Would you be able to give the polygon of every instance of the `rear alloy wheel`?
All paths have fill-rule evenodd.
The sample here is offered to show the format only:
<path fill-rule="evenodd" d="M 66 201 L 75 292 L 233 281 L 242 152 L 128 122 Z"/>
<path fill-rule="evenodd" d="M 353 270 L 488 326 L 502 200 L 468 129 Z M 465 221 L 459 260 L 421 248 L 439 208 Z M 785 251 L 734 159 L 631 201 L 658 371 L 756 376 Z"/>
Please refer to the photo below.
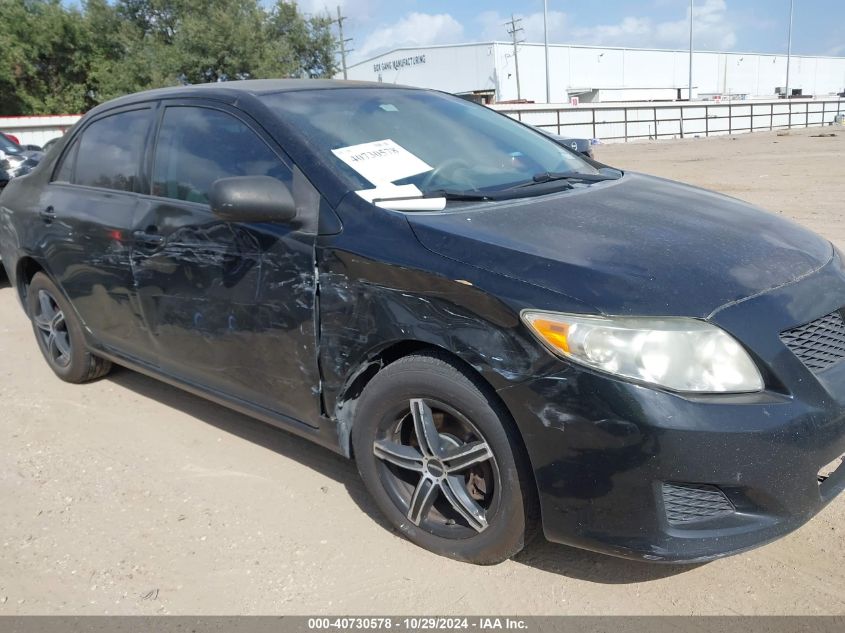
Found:
<path fill-rule="evenodd" d="M 71 363 L 71 344 L 64 313 L 53 296 L 47 290 L 41 289 L 37 293 L 37 305 L 33 317 L 36 334 L 40 339 L 40 345 L 46 352 L 48 362 L 53 366 L 65 368 Z"/>
<path fill-rule="evenodd" d="M 27 289 L 27 307 L 38 345 L 45 359 L 56 375 L 67 382 L 76 383 L 86 382 L 103 376 L 110 371 L 111 363 L 95 356 L 88 351 L 81 325 L 72 308 L 55 284 L 44 273 L 36 273 Z"/>
<path fill-rule="evenodd" d="M 353 430 L 353 447 L 361 476 L 385 516 L 410 540 L 436 553 L 456 559 L 481 564 L 499 563 L 520 551 L 534 526 L 535 494 L 518 437 L 508 414 L 480 382 L 459 369 L 450 359 L 434 354 L 421 354 L 400 359 L 379 372 L 366 387 L 358 403 Z"/>

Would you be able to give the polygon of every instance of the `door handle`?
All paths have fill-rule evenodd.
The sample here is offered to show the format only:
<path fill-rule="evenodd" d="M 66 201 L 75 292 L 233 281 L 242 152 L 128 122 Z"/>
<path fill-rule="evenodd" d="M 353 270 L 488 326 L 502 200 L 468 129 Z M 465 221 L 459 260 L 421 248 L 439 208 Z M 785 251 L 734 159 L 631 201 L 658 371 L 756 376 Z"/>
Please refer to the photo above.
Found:
<path fill-rule="evenodd" d="M 49 206 L 45 209 L 39 211 L 39 215 L 44 222 L 49 224 L 51 222 L 56 219 L 56 214 L 53 206 Z"/>
<path fill-rule="evenodd" d="M 159 245 L 164 242 L 164 237 L 158 233 L 143 231 L 134 231 L 133 236 L 136 241 L 150 247 L 154 247 Z"/>

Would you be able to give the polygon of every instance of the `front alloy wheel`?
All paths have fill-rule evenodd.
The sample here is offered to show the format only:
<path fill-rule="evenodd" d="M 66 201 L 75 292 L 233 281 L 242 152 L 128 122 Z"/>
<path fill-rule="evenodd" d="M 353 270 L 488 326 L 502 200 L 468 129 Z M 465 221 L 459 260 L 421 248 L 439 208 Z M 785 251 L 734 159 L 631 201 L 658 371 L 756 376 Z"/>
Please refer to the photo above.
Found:
<path fill-rule="evenodd" d="M 357 401 L 352 431 L 352 449 L 364 483 L 384 515 L 403 536 L 426 549 L 454 559 L 481 564 L 496 564 L 518 553 L 534 533 L 538 517 L 536 493 L 523 447 L 514 423 L 493 390 L 468 369 L 441 352 L 431 351 L 403 357 L 387 365 L 370 380 Z"/>
<path fill-rule="evenodd" d="M 410 400 L 408 409 L 388 431 L 387 436 L 374 440 L 373 453 L 381 462 L 380 473 L 386 489 L 413 524 L 435 534 L 456 538 L 482 532 L 489 527 L 488 513 L 494 511 L 493 504 L 499 485 L 499 477 L 492 451 L 477 429 L 463 416 L 444 404 L 417 398 Z"/>

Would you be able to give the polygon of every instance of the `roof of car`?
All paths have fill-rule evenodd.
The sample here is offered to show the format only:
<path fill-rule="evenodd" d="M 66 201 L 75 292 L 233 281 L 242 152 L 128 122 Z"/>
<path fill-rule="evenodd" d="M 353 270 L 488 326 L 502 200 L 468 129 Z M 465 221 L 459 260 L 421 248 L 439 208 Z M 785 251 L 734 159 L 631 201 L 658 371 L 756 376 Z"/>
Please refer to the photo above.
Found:
<path fill-rule="evenodd" d="M 199 96 L 219 98 L 234 100 L 243 95 L 260 95 L 291 91 L 354 88 L 410 88 L 405 86 L 372 82 L 344 80 L 314 79 L 260 79 L 258 80 L 242 80 L 179 86 L 150 90 L 121 97 L 104 104 L 96 109 L 109 108 L 154 99 Z"/>

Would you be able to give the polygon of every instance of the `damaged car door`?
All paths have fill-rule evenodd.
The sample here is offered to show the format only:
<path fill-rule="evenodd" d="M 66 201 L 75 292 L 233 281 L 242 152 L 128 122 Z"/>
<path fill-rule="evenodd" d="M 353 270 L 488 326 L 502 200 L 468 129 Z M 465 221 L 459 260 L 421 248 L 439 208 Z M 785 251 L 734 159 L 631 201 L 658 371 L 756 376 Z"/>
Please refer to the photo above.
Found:
<path fill-rule="evenodd" d="M 141 204 L 141 194 L 145 189 L 145 177 L 141 165 L 153 117 L 153 109 L 147 105 L 136 105 L 92 120 L 81 129 L 65 149 L 49 185 L 41 193 L 32 216 L 43 236 L 40 247 L 48 269 L 53 271 L 76 310 L 99 346 L 154 365 L 155 359 L 148 355 L 149 345 L 136 304 L 131 269 L 132 229 Z"/>
<path fill-rule="evenodd" d="M 319 382 L 315 346 L 314 235 L 295 224 L 228 222 L 212 214 L 208 197 L 215 180 L 243 176 L 271 176 L 292 187 L 293 169 L 281 150 L 248 116 L 233 108 L 197 102 L 177 102 L 162 107 L 151 168 L 153 203 L 138 223 L 133 261 L 136 286 L 143 316 L 162 371 L 179 380 L 274 413 L 282 414 L 314 426 L 319 416 Z"/>

